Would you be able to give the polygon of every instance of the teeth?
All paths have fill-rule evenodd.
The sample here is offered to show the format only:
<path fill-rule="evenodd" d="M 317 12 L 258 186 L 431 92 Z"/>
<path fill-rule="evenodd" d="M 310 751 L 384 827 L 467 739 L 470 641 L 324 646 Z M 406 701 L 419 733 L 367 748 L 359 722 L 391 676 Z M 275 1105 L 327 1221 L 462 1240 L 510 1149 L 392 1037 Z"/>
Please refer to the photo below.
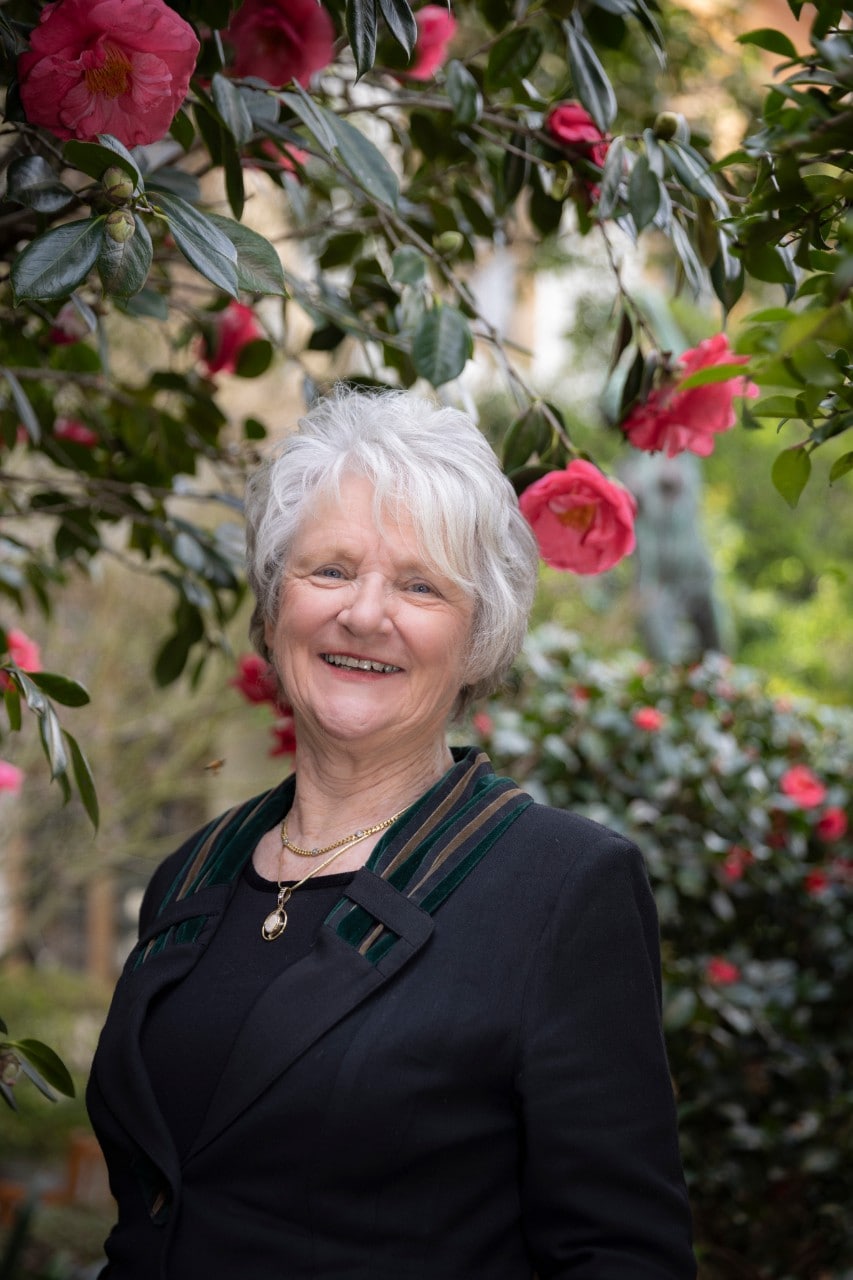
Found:
<path fill-rule="evenodd" d="M 391 673 L 396 672 L 401 669 L 392 665 L 364 659 L 357 659 L 343 655 L 331 654 L 323 654 L 323 658 L 328 663 L 339 667 L 384 673 Z"/>

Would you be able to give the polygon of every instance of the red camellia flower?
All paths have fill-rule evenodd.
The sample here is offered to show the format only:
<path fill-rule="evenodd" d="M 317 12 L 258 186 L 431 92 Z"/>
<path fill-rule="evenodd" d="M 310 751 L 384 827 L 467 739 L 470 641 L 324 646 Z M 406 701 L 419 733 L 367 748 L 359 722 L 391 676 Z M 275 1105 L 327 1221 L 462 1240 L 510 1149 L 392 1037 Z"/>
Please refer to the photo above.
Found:
<path fill-rule="evenodd" d="M 238 77 L 256 76 L 275 86 L 282 86 L 294 80 L 305 86 L 313 74 L 331 63 L 334 50 L 334 24 L 328 11 L 314 0 L 245 0 L 231 21 L 226 33 L 234 49 L 233 74 Z"/>
<path fill-rule="evenodd" d="M 249 342 L 263 337 L 263 332 L 251 307 L 236 301 L 231 301 L 224 309 L 211 315 L 212 337 L 204 339 L 205 350 L 202 358 L 210 376 L 219 372 L 234 373 L 240 352 Z"/>
<path fill-rule="evenodd" d="M 20 94 L 26 116 L 32 124 L 44 126 L 61 139 L 94 140 L 100 132 L 112 134 L 128 147 L 153 142 L 164 136 L 185 97 L 200 45 L 190 25 L 162 0 L 63 0 L 45 5 L 27 51 L 19 59 Z"/>
<path fill-rule="evenodd" d="M 292 756 L 296 749 L 296 741 L 294 723 L 292 718 L 284 718 L 272 726 L 273 744 L 268 753 L 271 757 L 284 756 Z"/>
<path fill-rule="evenodd" d="M 722 957 L 714 956 L 706 964 L 706 977 L 712 984 L 721 986 L 730 985 L 738 981 L 740 977 L 740 971 L 738 966 Z"/>
<path fill-rule="evenodd" d="M 239 657 L 237 674 L 228 682 L 234 687 L 250 702 L 258 704 L 268 702 L 276 705 L 278 697 L 278 683 L 273 668 L 257 654 L 247 654 Z"/>
<path fill-rule="evenodd" d="M 56 345 L 70 345 L 78 342 L 85 338 L 90 331 L 87 323 L 73 302 L 68 301 L 62 306 L 54 319 L 53 325 L 49 333 L 49 340 Z"/>
<path fill-rule="evenodd" d="M 61 417 L 55 420 L 53 428 L 53 434 L 56 439 L 63 440 L 89 448 L 96 446 L 99 442 L 99 436 L 90 428 L 79 420 Z"/>
<path fill-rule="evenodd" d="M 572 100 L 555 105 L 545 119 L 545 128 L 557 142 L 577 152 L 599 167 L 603 167 L 609 147 L 609 141 L 579 102 Z"/>
<path fill-rule="evenodd" d="M 637 503 L 628 491 L 608 479 L 591 463 L 576 458 L 562 471 L 550 472 L 525 489 L 520 498 L 520 508 L 532 527 L 537 539 L 542 557 L 548 565 L 580 574 L 596 574 L 611 568 L 635 547 L 634 520 Z"/>
<path fill-rule="evenodd" d="M 745 377 L 741 376 L 684 390 L 678 389 L 685 379 L 700 370 L 724 364 L 743 364 L 749 359 L 733 355 L 725 334 L 718 334 L 684 353 L 679 359 L 674 380 L 653 390 L 646 401 L 633 409 L 623 423 L 623 430 L 633 446 L 644 451 L 665 451 L 670 458 L 686 450 L 703 457 L 712 454 L 716 434 L 728 430 L 736 423 L 733 401 L 735 397 L 756 397 L 759 389 Z"/>
<path fill-rule="evenodd" d="M 414 60 L 406 74 L 411 78 L 417 80 L 427 80 L 432 78 L 439 67 L 443 65 L 447 55 L 447 46 L 455 33 L 457 25 L 456 20 L 444 6 L 427 4 L 415 14 L 418 33 L 413 56 Z"/>
<path fill-rule="evenodd" d="M 725 879 L 730 882 L 739 881 L 743 876 L 747 867 L 755 861 L 755 857 L 751 851 L 741 846 L 733 845 L 727 853 L 722 866 L 722 873 Z"/>
<path fill-rule="evenodd" d="M 0 792 L 8 792 L 12 794 L 18 794 L 21 789 L 24 777 L 23 771 L 10 763 L 5 761 L 0 760 Z"/>
<path fill-rule="evenodd" d="M 795 765 L 788 769 L 782 776 L 780 780 L 780 790 L 795 801 L 798 806 L 804 809 L 814 808 L 822 804 L 826 796 L 826 788 L 809 768 L 804 765 Z"/>
<path fill-rule="evenodd" d="M 39 645 L 23 632 L 17 629 L 11 629 L 7 634 L 7 646 L 8 658 L 22 670 L 28 672 L 38 672 L 42 670 Z M 4 690 L 12 687 L 11 680 L 5 672 L 0 671 L 0 689 Z"/>
<path fill-rule="evenodd" d="M 848 827 L 847 815 L 841 808 L 832 806 L 826 809 L 816 824 L 816 833 L 819 838 L 827 842 L 832 842 L 841 838 L 846 834 Z"/>
<path fill-rule="evenodd" d="M 476 732 L 482 737 L 488 737 L 492 734 L 494 727 L 494 723 L 491 716 L 486 711 L 481 711 L 474 714 L 472 718 L 472 725 Z"/>
<path fill-rule="evenodd" d="M 649 706 L 642 706 L 633 712 L 631 718 L 635 726 L 645 731 L 656 732 L 662 727 L 666 719 L 665 715 L 656 708 Z"/>
<path fill-rule="evenodd" d="M 829 886 L 830 881 L 828 874 L 824 871 L 819 869 L 808 872 L 804 877 L 804 885 L 806 892 L 813 896 L 817 896 L 823 893 Z"/>

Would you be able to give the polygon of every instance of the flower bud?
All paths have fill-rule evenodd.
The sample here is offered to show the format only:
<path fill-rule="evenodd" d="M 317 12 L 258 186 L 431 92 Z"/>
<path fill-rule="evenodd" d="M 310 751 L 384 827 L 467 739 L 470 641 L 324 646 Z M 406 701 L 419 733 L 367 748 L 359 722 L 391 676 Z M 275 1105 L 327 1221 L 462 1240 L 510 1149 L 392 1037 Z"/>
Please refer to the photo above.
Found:
<path fill-rule="evenodd" d="M 655 137 L 664 141 L 674 139 L 679 142 L 688 142 L 690 137 L 690 131 L 685 118 L 682 114 L 670 111 L 663 111 L 658 114 L 654 122 L 653 131 Z"/>
<path fill-rule="evenodd" d="M 464 243 L 464 238 L 461 232 L 457 230 L 446 230 L 438 235 L 434 241 L 435 248 L 441 253 L 447 256 L 451 256 L 457 253 L 462 247 Z"/>
<path fill-rule="evenodd" d="M 127 210 L 115 210 L 107 216 L 105 225 L 107 236 L 117 244 L 124 244 L 134 236 L 136 228 L 133 216 Z"/>
<path fill-rule="evenodd" d="M 20 1062 L 17 1056 L 9 1050 L 4 1050 L 0 1055 L 0 1082 L 6 1085 L 13 1085 L 19 1077 L 21 1069 Z"/>
<path fill-rule="evenodd" d="M 102 178 L 102 186 L 107 199 L 112 203 L 118 205 L 126 204 L 133 197 L 135 184 L 130 176 L 121 168 L 117 166 L 110 166 L 105 172 Z"/>

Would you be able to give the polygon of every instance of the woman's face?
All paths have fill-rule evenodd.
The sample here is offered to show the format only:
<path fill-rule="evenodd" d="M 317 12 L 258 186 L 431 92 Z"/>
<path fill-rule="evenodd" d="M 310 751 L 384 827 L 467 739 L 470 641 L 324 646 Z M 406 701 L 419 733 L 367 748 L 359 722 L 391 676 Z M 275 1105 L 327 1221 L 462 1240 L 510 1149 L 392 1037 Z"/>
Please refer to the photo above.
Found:
<path fill-rule="evenodd" d="M 380 532 L 373 517 L 373 487 L 365 477 L 349 476 L 342 481 L 340 497 L 318 496 L 302 522 L 284 572 L 277 622 L 267 627 L 266 640 L 296 720 L 298 737 L 305 745 L 315 736 L 327 746 L 334 742 L 374 749 L 389 747 L 397 751 L 429 750 L 440 741 L 463 681 L 473 616 L 473 603 L 456 585 L 426 565 L 411 522 L 387 517 Z"/>

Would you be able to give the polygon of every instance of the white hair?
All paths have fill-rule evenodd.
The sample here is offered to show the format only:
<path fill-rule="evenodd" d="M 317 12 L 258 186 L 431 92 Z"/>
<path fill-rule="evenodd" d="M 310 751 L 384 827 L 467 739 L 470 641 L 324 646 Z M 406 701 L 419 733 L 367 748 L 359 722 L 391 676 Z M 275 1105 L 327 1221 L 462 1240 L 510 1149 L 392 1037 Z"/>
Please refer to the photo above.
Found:
<path fill-rule="evenodd" d="M 276 623 L 282 577 L 304 514 L 315 496 L 338 493 L 343 477 L 364 476 L 373 484 L 376 519 L 405 515 L 411 521 L 426 561 L 466 593 L 474 605 L 471 643 L 457 713 L 476 699 L 496 691 L 523 643 L 536 585 L 539 558 L 533 533 L 519 510 L 516 496 L 485 437 L 466 414 L 405 391 L 368 391 L 339 388 L 300 419 L 298 428 L 249 480 L 245 502 L 248 579 L 256 600 L 249 635 L 262 657 L 271 659 L 264 638 L 265 625 Z"/>

